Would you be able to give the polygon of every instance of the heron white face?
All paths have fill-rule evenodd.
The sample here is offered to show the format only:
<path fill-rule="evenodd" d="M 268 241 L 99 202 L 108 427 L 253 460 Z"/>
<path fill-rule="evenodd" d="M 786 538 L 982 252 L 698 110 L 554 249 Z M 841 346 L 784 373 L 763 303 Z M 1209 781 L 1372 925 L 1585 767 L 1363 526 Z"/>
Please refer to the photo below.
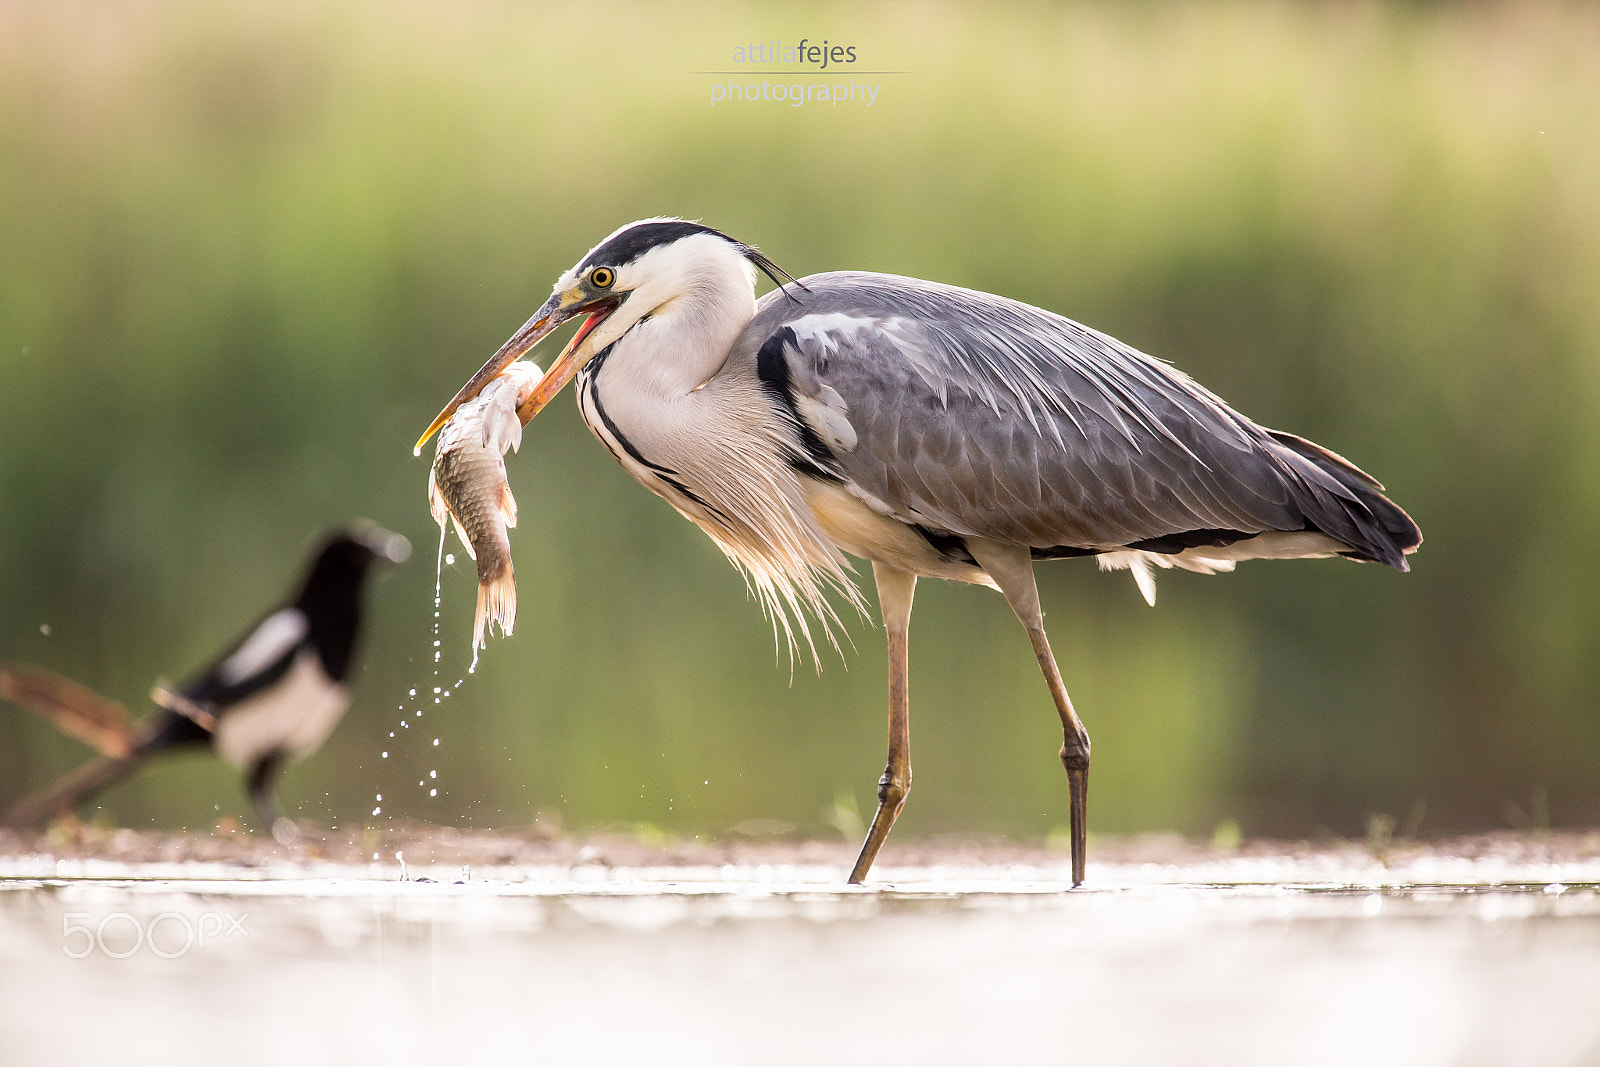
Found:
<path fill-rule="evenodd" d="M 769 270 L 777 270 L 750 248 L 702 224 L 658 217 L 630 224 L 609 235 L 558 280 L 548 301 L 467 383 L 418 442 L 416 451 L 465 402 L 473 398 L 506 366 L 522 356 L 563 323 L 586 312 L 589 317 L 518 412 L 525 424 L 592 358 L 649 318 L 710 313 L 732 293 L 742 293 L 740 311 L 754 312 L 754 262 Z"/>
<path fill-rule="evenodd" d="M 579 368 L 644 320 L 700 312 L 706 302 L 717 301 L 730 291 L 750 292 L 749 311 L 753 314 L 755 270 L 736 245 L 719 235 L 700 231 L 650 248 L 628 262 L 610 263 L 604 241 L 584 261 L 558 279 L 551 299 L 559 305 L 569 302 L 578 307 L 603 306 L 608 298 L 619 301 L 572 349 L 572 358 Z"/>

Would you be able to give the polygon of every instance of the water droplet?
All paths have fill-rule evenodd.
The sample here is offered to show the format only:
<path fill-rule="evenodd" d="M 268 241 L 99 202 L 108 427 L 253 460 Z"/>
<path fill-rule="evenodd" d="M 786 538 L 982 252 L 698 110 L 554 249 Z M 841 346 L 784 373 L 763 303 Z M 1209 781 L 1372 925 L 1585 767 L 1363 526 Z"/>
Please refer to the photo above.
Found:
<path fill-rule="evenodd" d="M 429 777 L 435 779 L 437 778 L 437 770 L 430 770 Z"/>
<path fill-rule="evenodd" d="M 433 744 L 436 748 L 440 743 L 440 738 L 433 739 Z"/>
<path fill-rule="evenodd" d="M 417 689 L 413 688 L 409 690 L 409 695 L 413 697 L 417 695 Z"/>
<path fill-rule="evenodd" d="M 435 686 L 433 689 L 433 694 L 438 694 L 442 691 L 440 687 Z"/>
<path fill-rule="evenodd" d="M 430 796 L 437 796 L 438 790 L 434 788 L 430 790 Z"/>
<path fill-rule="evenodd" d="M 385 750 L 381 753 L 382 758 L 387 759 L 389 756 L 389 752 Z"/>
<path fill-rule="evenodd" d="M 40 623 L 39 632 L 46 637 L 51 636 L 52 631 L 50 625 L 46 623 Z"/>
<path fill-rule="evenodd" d="M 448 553 L 445 558 L 446 565 L 454 565 L 455 561 L 455 557 L 453 553 Z"/>
<path fill-rule="evenodd" d="M 379 802 L 383 800 L 382 794 L 380 793 L 375 795 L 375 800 Z"/>
<path fill-rule="evenodd" d="M 381 813 L 381 806 L 375 806 L 371 814 L 375 816 Z"/>

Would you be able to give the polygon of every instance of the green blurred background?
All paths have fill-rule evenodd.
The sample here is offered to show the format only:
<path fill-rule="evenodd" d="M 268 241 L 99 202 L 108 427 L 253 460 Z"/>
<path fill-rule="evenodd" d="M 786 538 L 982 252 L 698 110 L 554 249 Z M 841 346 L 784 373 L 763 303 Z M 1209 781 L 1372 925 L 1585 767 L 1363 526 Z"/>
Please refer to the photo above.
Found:
<path fill-rule="evenodd" d="M 1376 812 L 1423 832 L 1600 823 L 1600 562 L 1588 540 L 1600 521 L 1600 25 L 1592 8 L 1531 5 L 1205 4 L 764 7 L 490 3 L 0 2 L 0 658 L 46 665 L 140 709 L 151 681 L 194 671 L 293 582 L 314 531 L 364 515 L 411 537 L 414 561 L 376 586 L 355 707 L 324 751 L 286 775 L 285 806 L 323 823 L 410 817 L 478 826 L 651 826 L 671 835 L 723 835 L 756 818 L 826 836 L 852 803 L 868 810 L 883 759 L 884 649 L 873 623 L 849 619 L 855 650 L 791 668 L 739 577 L 700 532 L 629 480 L 561 399 L 508 463 L 523 519 L 513 538 L 520 592 L 518 627 L 447 702 L 401 730 L 402 710 L 465 674 L 474 582 L 465 558 L 445 570 L 440 674 L 432 663 L 435 533 L 411 442 L 447 398 L 545 297 L 558 274 L 620 223 L 657 213 L 699 218 L 761 248 L 796 276 L 841 267 L 891 271 L 995 291 L 1060 311 L 1176 363 L 1260 422 L 1317 439 L 1380 476 L 1428 537 L 1410 575 L 1337 561 L 1251 562 L 1229 577 L 1162 573 L 1158 607 L 1146 608 L 1128 577 L 1069 560 L 1040 568 L 1053 643 L 1095 744 L 1094 829 L 1202 833 L 1231 818 L 1248 834 L 1360 834 Z M 1067 821 L 1057 721 L 1021 630 L 993 592 L 925 581 L 912 631 L 915 790 L 898 836 L 972 831 L 1038 841 Z M 710 102 L 740 45 L 805 37 L 850 45 L 880 91 L 873 107 Z M 102 817 L 132 825 L 201 827 L 246 808 L 236 773 L 207 758 L 155 765 L 101 798 Z M 0 807 L 73 765 L 87 751 L 13 707 L 0 707 Z"/>

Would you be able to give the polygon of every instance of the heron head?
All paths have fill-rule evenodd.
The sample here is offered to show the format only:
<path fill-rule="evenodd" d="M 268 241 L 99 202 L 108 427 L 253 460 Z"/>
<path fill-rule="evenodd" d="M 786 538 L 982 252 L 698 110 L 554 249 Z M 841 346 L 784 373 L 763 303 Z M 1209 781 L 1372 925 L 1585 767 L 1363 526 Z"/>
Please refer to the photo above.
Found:
<path fill-rule="evenodd" d="M 559 278 L 547 302 L 491 357 L 437 417 L 415 447 L 419 454 L 423 444 L 462 404 L 472 399 L 509 364 L 520 358 L 561 325 L 582 315 L 588 317 L 518 411 L 525 424 L 591 360 L 641 322 L 712 292 L 725 292 L 730 284 L 750 291 L 753 311 L 754 270 L 758 267 L 776 281 L 792 279 L 753 248 L 701 223 L 658 217 L 628 224 L 606 238 Z"/>

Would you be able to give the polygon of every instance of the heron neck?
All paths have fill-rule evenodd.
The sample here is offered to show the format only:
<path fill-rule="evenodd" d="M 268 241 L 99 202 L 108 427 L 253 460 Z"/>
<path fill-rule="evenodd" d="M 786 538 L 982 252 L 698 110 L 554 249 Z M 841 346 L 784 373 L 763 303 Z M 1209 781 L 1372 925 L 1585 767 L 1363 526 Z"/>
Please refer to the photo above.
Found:
<path fill-rule="evenodd" d="M 739 278 L 731 284 L 703 284 L 657 308 L 618 340 L 608 359 L 610 373 L 606 375 L 613 389 L 625 383 L 626 391 L 644 399 L 669 402 L 684 399 L 708 381 L 721 368 L 737 335 L 755 314 L 755 300 L 749 285 Z"/>

